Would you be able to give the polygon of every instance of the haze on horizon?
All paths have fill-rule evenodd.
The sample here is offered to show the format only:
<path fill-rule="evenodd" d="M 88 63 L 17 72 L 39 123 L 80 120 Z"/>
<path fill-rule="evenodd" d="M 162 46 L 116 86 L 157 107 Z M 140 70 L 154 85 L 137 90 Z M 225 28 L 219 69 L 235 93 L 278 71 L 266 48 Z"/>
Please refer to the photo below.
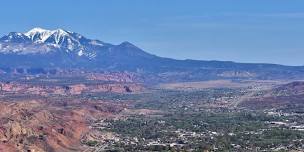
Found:
<path fill-rule="evenodd" d="M 3 2 L 0 8 L 1 18 L 0 33 L 1 37 L 9 32 L 25 32 L 35 27 L 40 27 L 48 29 L 55 29 L 60 28 L 79 33 L 89 38 L 93 38 L 112 43 L 119 43 L 125 41 L 129 41 L 140 47 L 150 53 L 165 57 L 180 59 L 218 60 L 242 62 L 250 62 L 275 63 L 289 65 L 304 65 L 303 59 L 304 53 L 304 6 L 304 1 L 298 0 L 291 1 L 277 0 L 258 0 L 252 1 L 234 0 L 224 1 L 216 0 L 212 1 L 200 0 L 190 0 L 186 2 L 181 0 L 169 0 L 165 1 L 159 0 L 143 1 L 137 0 L 131 1 L 115 0 L 111 1 L 93 0 L 84 1 L 58 0 L 40 1 L 36 0 L 20 1 L 14 0 Z"/>

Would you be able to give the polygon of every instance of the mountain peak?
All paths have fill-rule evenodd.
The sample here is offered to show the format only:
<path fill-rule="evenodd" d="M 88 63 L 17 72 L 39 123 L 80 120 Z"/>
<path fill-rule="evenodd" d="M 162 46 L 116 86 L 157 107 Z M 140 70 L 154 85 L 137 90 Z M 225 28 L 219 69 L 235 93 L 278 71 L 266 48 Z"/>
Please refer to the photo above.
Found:
<path fill-rule="evenodd" d="M 67 33 L 65 34 L 69 33 L 69 32 L 63 29 L 59 29 L 61 28 L 54 30 L 52 31 L 54 32 L 63 33 Z"/>
<path fill-rule="evenodd" d="M 55 37 L 60 38 L 64 36 L 70 35 L 69 34 L 69 32 L 65 30 L 61 29 L 51 30 L 44 29 L 39 27 L 36 27 L 25 33 L 23 34 L 26 35 L 28 37 L 33 41 L 37 43 L 43 43 L 53 35 L 55 35 Z"/>
<path fill-rule="evenodd" d="M 64 32 L 68 33 L 69 32 L 65 30 L 60 28 L 54 30 L 50 30 L 39 27 L 36 27 L 32 29 L 25 33 L 25 34 L 28 33 L 26 34 L 34 33 L 38 33 L 51 32 L 51 33 L 58 32 Z"/>
<path fill-rule="evenodd" d="M 51 31 L 52 34 L 57 36 L 58 37 L 68 36 L 69 34 L 69 32 L 65 30 L 61 29 L 58 29 Z"/>
<path fill-rule="evenodd" d="M 50 32 L 50 30 L 48 30 L 38 27 L 36 27 L 34 28 L 24 34 L 37 33 Z"/>
<path fill-rule="evenodd" d="M 119 43 L 120 46 L 129 47 L 137 47 L 131 43 L 127 41 L 122 42 L 120 45 Z"/>
<path fill-rule="evenodd" d="M 38 28 L 34 28 L 29 31 L 23 34 L 25 35 L 31 39 L 31 40 L 35 42 L 42 43 L 47 39 L 53 34 L 53 31 L 47 30 L 42 28 L 36 27 Z"/>

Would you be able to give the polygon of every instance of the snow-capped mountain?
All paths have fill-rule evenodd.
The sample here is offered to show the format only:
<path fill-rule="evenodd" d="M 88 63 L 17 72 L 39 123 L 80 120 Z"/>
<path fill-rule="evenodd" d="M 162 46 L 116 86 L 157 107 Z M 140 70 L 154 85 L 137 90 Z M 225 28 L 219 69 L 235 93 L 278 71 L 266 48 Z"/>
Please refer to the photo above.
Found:
<path fill-rule="evenodd" d="M 102 47 L 109 44 L 96 40 L 90 40 L 79 34 L 61 29 L 52 30 L 48 30 L 40 28 L 35 28 L 25 33 L 12 32 L 0 38 L 0 51 L 3 53 L 8 53 L 29 54 L 38 53 L 42 54 L 47 53 L 54 51 L 63 51 L 90 58 L 91 59 L 96 57 L 96 51 Z"/>
<path fill-rule="evenodd" d="M 23 67 L 60 67 L 69 68 L 73 67 L 108 68 L 113 69 L 120 68 L 121 65 L 129 66 L 123 62 L 133 63 L 131 64 L 142 62 L 147 59 L 156 58 L 155 56 L 145 52 L 129 42 L 124 42 L 118 45 L 115 45 L 97 40 L 89 39 L 77 33 L 61 29 L 52 30 L 48 30 L 40 28 L 36 28 L 24 33 L 12 32 L 0 38 L 0 68 L 4 66 Z"/>
<path fill-rule="evenodd" d="M 129 71 L 148 74 L 150 80 L 150 74 L 155 74 L 161 77 L 162 81 L 182 79 L 196 80 L 225 79 L 229 78 L 268 79 L 280 79 L 284 78 L 299 79 L 304 77 L 304 67 L 296 67 L 268 64 L 247 64 L 230 62 L 216 61 L 177 60 L 168 58 L 159 57 L 148 53 L 128 42 L 124 42 L 120 44 L 115 45 L 97 40 L 89 39 L 77 33 L 61 29 L 53 30 L 48 30 L 40 28 L 36 28 L 24 33 L 12 32 L 0 38 L 0 73 L 10 73 L 13 71 L 27 71 L 27 73 L 48 73 L 43 69 L 81 69 L 90 70 Z M 41 69 L 39 70 L 15 70 L 17 69 Z"/>

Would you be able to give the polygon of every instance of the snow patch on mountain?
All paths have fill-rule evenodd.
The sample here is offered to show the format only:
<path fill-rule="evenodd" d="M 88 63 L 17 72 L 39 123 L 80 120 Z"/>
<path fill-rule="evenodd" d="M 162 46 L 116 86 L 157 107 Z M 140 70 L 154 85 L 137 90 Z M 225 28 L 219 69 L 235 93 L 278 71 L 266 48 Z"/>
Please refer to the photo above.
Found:
<path fill-rule="evenodd" d="M 78 56 L 80 56 L 84 55 L 83 50 L 81 50 L 78 52 Z"/>

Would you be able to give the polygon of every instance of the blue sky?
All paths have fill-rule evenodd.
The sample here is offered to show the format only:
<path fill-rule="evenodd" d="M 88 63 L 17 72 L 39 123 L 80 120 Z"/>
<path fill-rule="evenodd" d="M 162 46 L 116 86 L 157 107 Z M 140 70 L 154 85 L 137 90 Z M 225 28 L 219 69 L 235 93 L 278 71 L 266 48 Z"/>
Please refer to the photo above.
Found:
<path fill-rule="evenodd" d="M 290 65 L 304 65 L 304 0 L 298 0 L 182 0 L 48 0 L 11 0 L 1 2 L 0 11 L 1 22 L 0 27 L 0 36 L 12 31 L 24 32 L 34 27 L 40 27 L 50 29 L 61 28 L 80 33 L 89 38 L 93 38 L 112 43 L 117 44 L 123 41 L 129 41 L 149 52 L 161 56 L 182 59 L 186 58 L 208 60 L 227 60 L 241 62 L 253 62 L 276 63 Z"/>

